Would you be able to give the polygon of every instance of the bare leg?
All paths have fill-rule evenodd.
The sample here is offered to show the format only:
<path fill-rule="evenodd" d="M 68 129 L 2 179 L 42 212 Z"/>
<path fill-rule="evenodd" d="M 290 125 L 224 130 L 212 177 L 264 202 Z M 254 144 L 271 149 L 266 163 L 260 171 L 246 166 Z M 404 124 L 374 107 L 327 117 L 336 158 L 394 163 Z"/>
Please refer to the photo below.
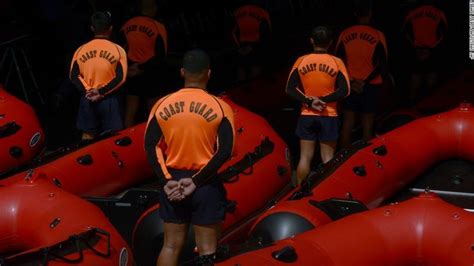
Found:
<path fill-rule="evenodd" d="M 179 258 L 180 253 L 185 243 L 188 231 L 188 225 L 184 224 L 164 223 L 164 241 L 156 266 L 177 266 Z"/>
<path fill-rule="evenodd" d="M 90 140 L 94 139 L 95 136 L 96 135 L 90 132 L 85 132 L 85 130 L 82 134 L 82 140 Z"/>
<path fill-rule="evenodd" d="M 332 159 L 334 157 L 335 151 L 337 145 L 337 141 L 321 141 L 320 143 L 320 147 L 321 153 L 322 163 L 326 163 Z"/>
<path fill-rule="evenodd" d="M 298 184 L 300 184 L 303 180 L 303 179 L 307 177 L 310 171 L 311 163 L 314 154 L 315 146 L 315 141 L 307 140 L 300 140 L 300 157 L 299 162 L 297 168 L 296 175 Z"/>
<path fill-rule="evenodd" d="M 355 112 L 347 110 L 345 111 L 344 112 L 343 123 L 341 133 L 340 143 L 342 148 L 349 148 L 352 142 L 352 130 L 354 126 L 355 122 Z"/>
<path fill-rule="evenodd" d="M 375 114 L 373 113 L 364 113 L 361 115 L 361 119 L 363 130 L 363 140 L 367 141 L 373 138 L 373 129 Z"/>
<path fill-rule="evenodd" d="M 132 95 L 127 95 L 126 100 L 126 107 L 124 123 L 125 128 L 127 128 L 133 126 L 135 122 L 135 118 L 139 107 L 140 98 L 138 96 Z"/>
<path fill-rule="evenodd" d="M 221 231 L 221 225 L 219 222 L 218 224 L 208 225 L 192 225 L 195 233 L 195 239 L 198 250 L 200 255 L 208 255 L 216 253 L 218 241 Z"/>

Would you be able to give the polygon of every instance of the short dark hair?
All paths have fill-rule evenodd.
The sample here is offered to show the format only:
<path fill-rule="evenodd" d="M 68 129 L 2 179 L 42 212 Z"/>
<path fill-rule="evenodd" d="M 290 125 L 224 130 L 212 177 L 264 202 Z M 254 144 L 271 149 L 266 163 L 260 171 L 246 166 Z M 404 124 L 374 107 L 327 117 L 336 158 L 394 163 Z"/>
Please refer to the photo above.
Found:
<path fill-rule="evenodd" d="M 332 40 L 332 33 L 330 29 L 328 27 L 324 26 L 318 26 L 312 30 L 311 37 L 313 39 L 314 45 L 319 46 L 326 46 L 330 44 Z"/>
<path fill-rule="evenodd" d="M 206 52 L 200 49 L 196 48 L 186 52 L 183 57 L 183 67 L 187 72 L 197 74 L 209 69 L 210 67 L 210 59 Z"/>
<path fill-rule="evenodd" d="M 365 17 L 369 16 L 372 8 L 372 1 L 370 0 L 357 0 L 355 3 L 355 13 L 357 17 Z"/>
<path fill-rule="evenodd" d="M 105 31 L 110 28 L 112 22 L 111 19 L 111 15 L 109 12 L 105 12 L 99 11 L 100 12 L 95 12 L 91 17 L 91 24 L 94 29 L 95 34 L 96 33 L 100 33 Z"/>

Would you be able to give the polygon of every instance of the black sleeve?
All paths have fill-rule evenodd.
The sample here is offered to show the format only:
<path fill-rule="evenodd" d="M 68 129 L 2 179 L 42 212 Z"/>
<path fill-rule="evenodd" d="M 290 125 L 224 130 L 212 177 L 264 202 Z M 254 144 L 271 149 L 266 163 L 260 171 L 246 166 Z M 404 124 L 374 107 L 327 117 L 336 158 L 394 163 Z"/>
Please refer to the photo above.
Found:
<path fill-rule="evenodd" d="M 260 25 L 260 42 L 263 44 L 265 44 L 269 42 L 271 37 L 271 31 L 269 23 L 265 20 Z"/>
<path fill-rule="evenodd" d="M 127 48 L 127 41 L 126 36 L 124 32 L 125 31 L 120 31 L 118 35 L 118 39 L 117 42 L 120 46 L 125 48 L 126 46 Z"/>
<path fill-rule="evenodd" d="M 124 77 L 122 62 L 118 61 L 115 72 L 115 78 L 111 80 L 108 84 L 103 87 L 98 89 L 100 94 L 103 95 L 104 95 L 116 89 L 116 88 L 122 81 Z"/>
<path fill-rule="evenodd" d="M 340 72 L 339 72 L 336 78 L 336 90 L 332 93 L 326 96 L 320 97 L 320 99 L 326 103 L 335 102 L 340 100 L 344 98 L 348 93 L 349 87 L 348 89 L 347 81 L 344 75 Z"/>
<path fill-rule="evenodd" d="M 414 35 L 412 23 L 413 22 L 409 21 L 405 23 L 402 29 L 402 31 L 407 39 L 412 46 L 414 43 Z"/>
<path fill-rule="evenodd" d="M 83 84 L 79 79 L 80 72 L 78 63 L 75 60 L 71 69 L 69 78 L 73 84 L 81 93 L 85 93 L 86 91 L 86 90 Z"/>
<path fill-rule="evenodd" d="M 162 63 L 164 60 L 166 56 L 165 45 L 164 40 L 161 35 L 157 37 L 155 44 L 155 55 L 147 61 L 139 66 L 140 69 L 148 69 L 158 65 Z"/>
<path fill-rule="evenodd" d="M 156 152 L 156 147 L 163 135 L 160 127 L 155 117 L 149 123 L 146 129 L 144 140 L 144 144 L 145 150 L 149 164 L 151 165 L 158 179 L 159 184 L 163 187 L 167 182 L 165 175 L 158 160 Z"/>
<path fill-rule="evenodd" d="M 237 46 L 240 46 L 240 29 L 237 24 L 238 23 L 235 23 L 233 32 L 232 33 L 232 37 L 234 41 Z"/>
<path fill-rule="evenodd" d="M 310 105 L 311 105 L 312 101 L 312 100 L 308 98 L 302 93 L 298 90 L 298 87 L 301 86 L 300 78 L 297 69 L 296 69 L 294 70 L 293 70 L 288 81 L 286 88 L 286 92 L 289 96 L 298 101 L 305 104 Z"/>
<path fill-rule="evenodd" d="M 374 69 L 365 80 L 364 82 L 367 83 L 371 82 L 376 77 L 381 74 L 384 75 L 388 72 L 387 67 L 387 62 L 386 53 L 384 48 L 382 44 L 379 42 L 376 47 L 372 58 L 372 62 L 375 67 Z"/>
<path fill-rule="evenodd" d="M 336 47 L 335 55 L 339 58 L 345 63 L 347 63 L 347 58 L 345 49 L 344 45 L 341 41 L 338 47 Z"/>
<path fill-rule="evenodd" d="M 222 165 L 231 157 L 234 140 L 234 134 L 232 126 L 229 120 L 225 116 L 222 120 L 218 130 L 217 148 L 216 152 L 208 163 L 197 173 L 193 177 L 193 181 L 198 187 L 206 183 L 213 181 L 212 179 L 216 177 L 217 172 Z"/>
<path fill-rule="evenodd" d="M 447 26 L 446 24 L 442 19 L 438 25 L 437 30 L 437 39 L 438 41 L 442 40 L 445 36 L 446 30 L 447 32 Z"/>

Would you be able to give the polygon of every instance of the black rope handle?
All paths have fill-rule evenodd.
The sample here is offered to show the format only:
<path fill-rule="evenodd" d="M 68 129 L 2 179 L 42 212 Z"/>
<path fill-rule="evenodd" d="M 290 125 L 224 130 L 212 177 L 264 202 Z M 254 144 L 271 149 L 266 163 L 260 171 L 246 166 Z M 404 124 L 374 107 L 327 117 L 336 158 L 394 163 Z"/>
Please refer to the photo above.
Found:
<path fill-rule="evenodd" d="M 88 239 L 82 239 L 85 244 L 89 250 L 90 250 L 95 254 L 101 257 L 106 258 L 110 257 L 111 253 L 111 240 L 110 233 L 106 231 L 99 228 L 93 228 L 92 231 L 96 234 L 105 236 L 107 239 L 107 248 L 106 252 L 101 252 L 94 248 L 87 240 Z"/>
<path fill-rule="evenodd" d="M 249 164 L 247 168 L 242 169 L 240 173 L 244 175 L 251 175 L 253 173 L 254 167 L 253 169 L 254 164 L 254 160 L 253 158 L 254 154 L 251 153 L 247 153 L 245 157 L 248 161 Z M 245 171 L 248 167 L 249 169 L 246 173 Z"/>
<path fill-rule="evenodd" d="M 76 264 L 83 261 L 83 257 L 84 257 L 82 249 L 80 247 L 79 241 L 80 239 L 78 235 L 74 235 L 70 236 L 69 240 L 73 240 L 74 245 L 76 250 L 80 257 L 72 259 L 59 255 L 51 251 L 50 248 L 45 248 L 43 252 L 45 253 L 43 260 L 43 266 L 47 266 L 49 260 L 49 256 L 54 257 L 52 258 L 58 259 L 67 263 L 72 264 Z"/>

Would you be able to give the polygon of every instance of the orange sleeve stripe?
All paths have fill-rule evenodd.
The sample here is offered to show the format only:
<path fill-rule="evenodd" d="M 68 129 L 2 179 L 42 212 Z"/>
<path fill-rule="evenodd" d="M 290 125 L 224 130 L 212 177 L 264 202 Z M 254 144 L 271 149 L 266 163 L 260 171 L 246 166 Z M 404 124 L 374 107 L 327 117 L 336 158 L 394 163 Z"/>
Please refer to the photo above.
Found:
<path fill-rule="evenodd" d="M 171 179 L 172 177 L 170 173 L 169 173 L 167 169 L 166 164 L 163 153 L 161 149 L 158 144 L 158 146 L 156 148 L 156 152 L 158 160 L 158 161 L 163 172 L 166 178 L 167 179 Z"/>

